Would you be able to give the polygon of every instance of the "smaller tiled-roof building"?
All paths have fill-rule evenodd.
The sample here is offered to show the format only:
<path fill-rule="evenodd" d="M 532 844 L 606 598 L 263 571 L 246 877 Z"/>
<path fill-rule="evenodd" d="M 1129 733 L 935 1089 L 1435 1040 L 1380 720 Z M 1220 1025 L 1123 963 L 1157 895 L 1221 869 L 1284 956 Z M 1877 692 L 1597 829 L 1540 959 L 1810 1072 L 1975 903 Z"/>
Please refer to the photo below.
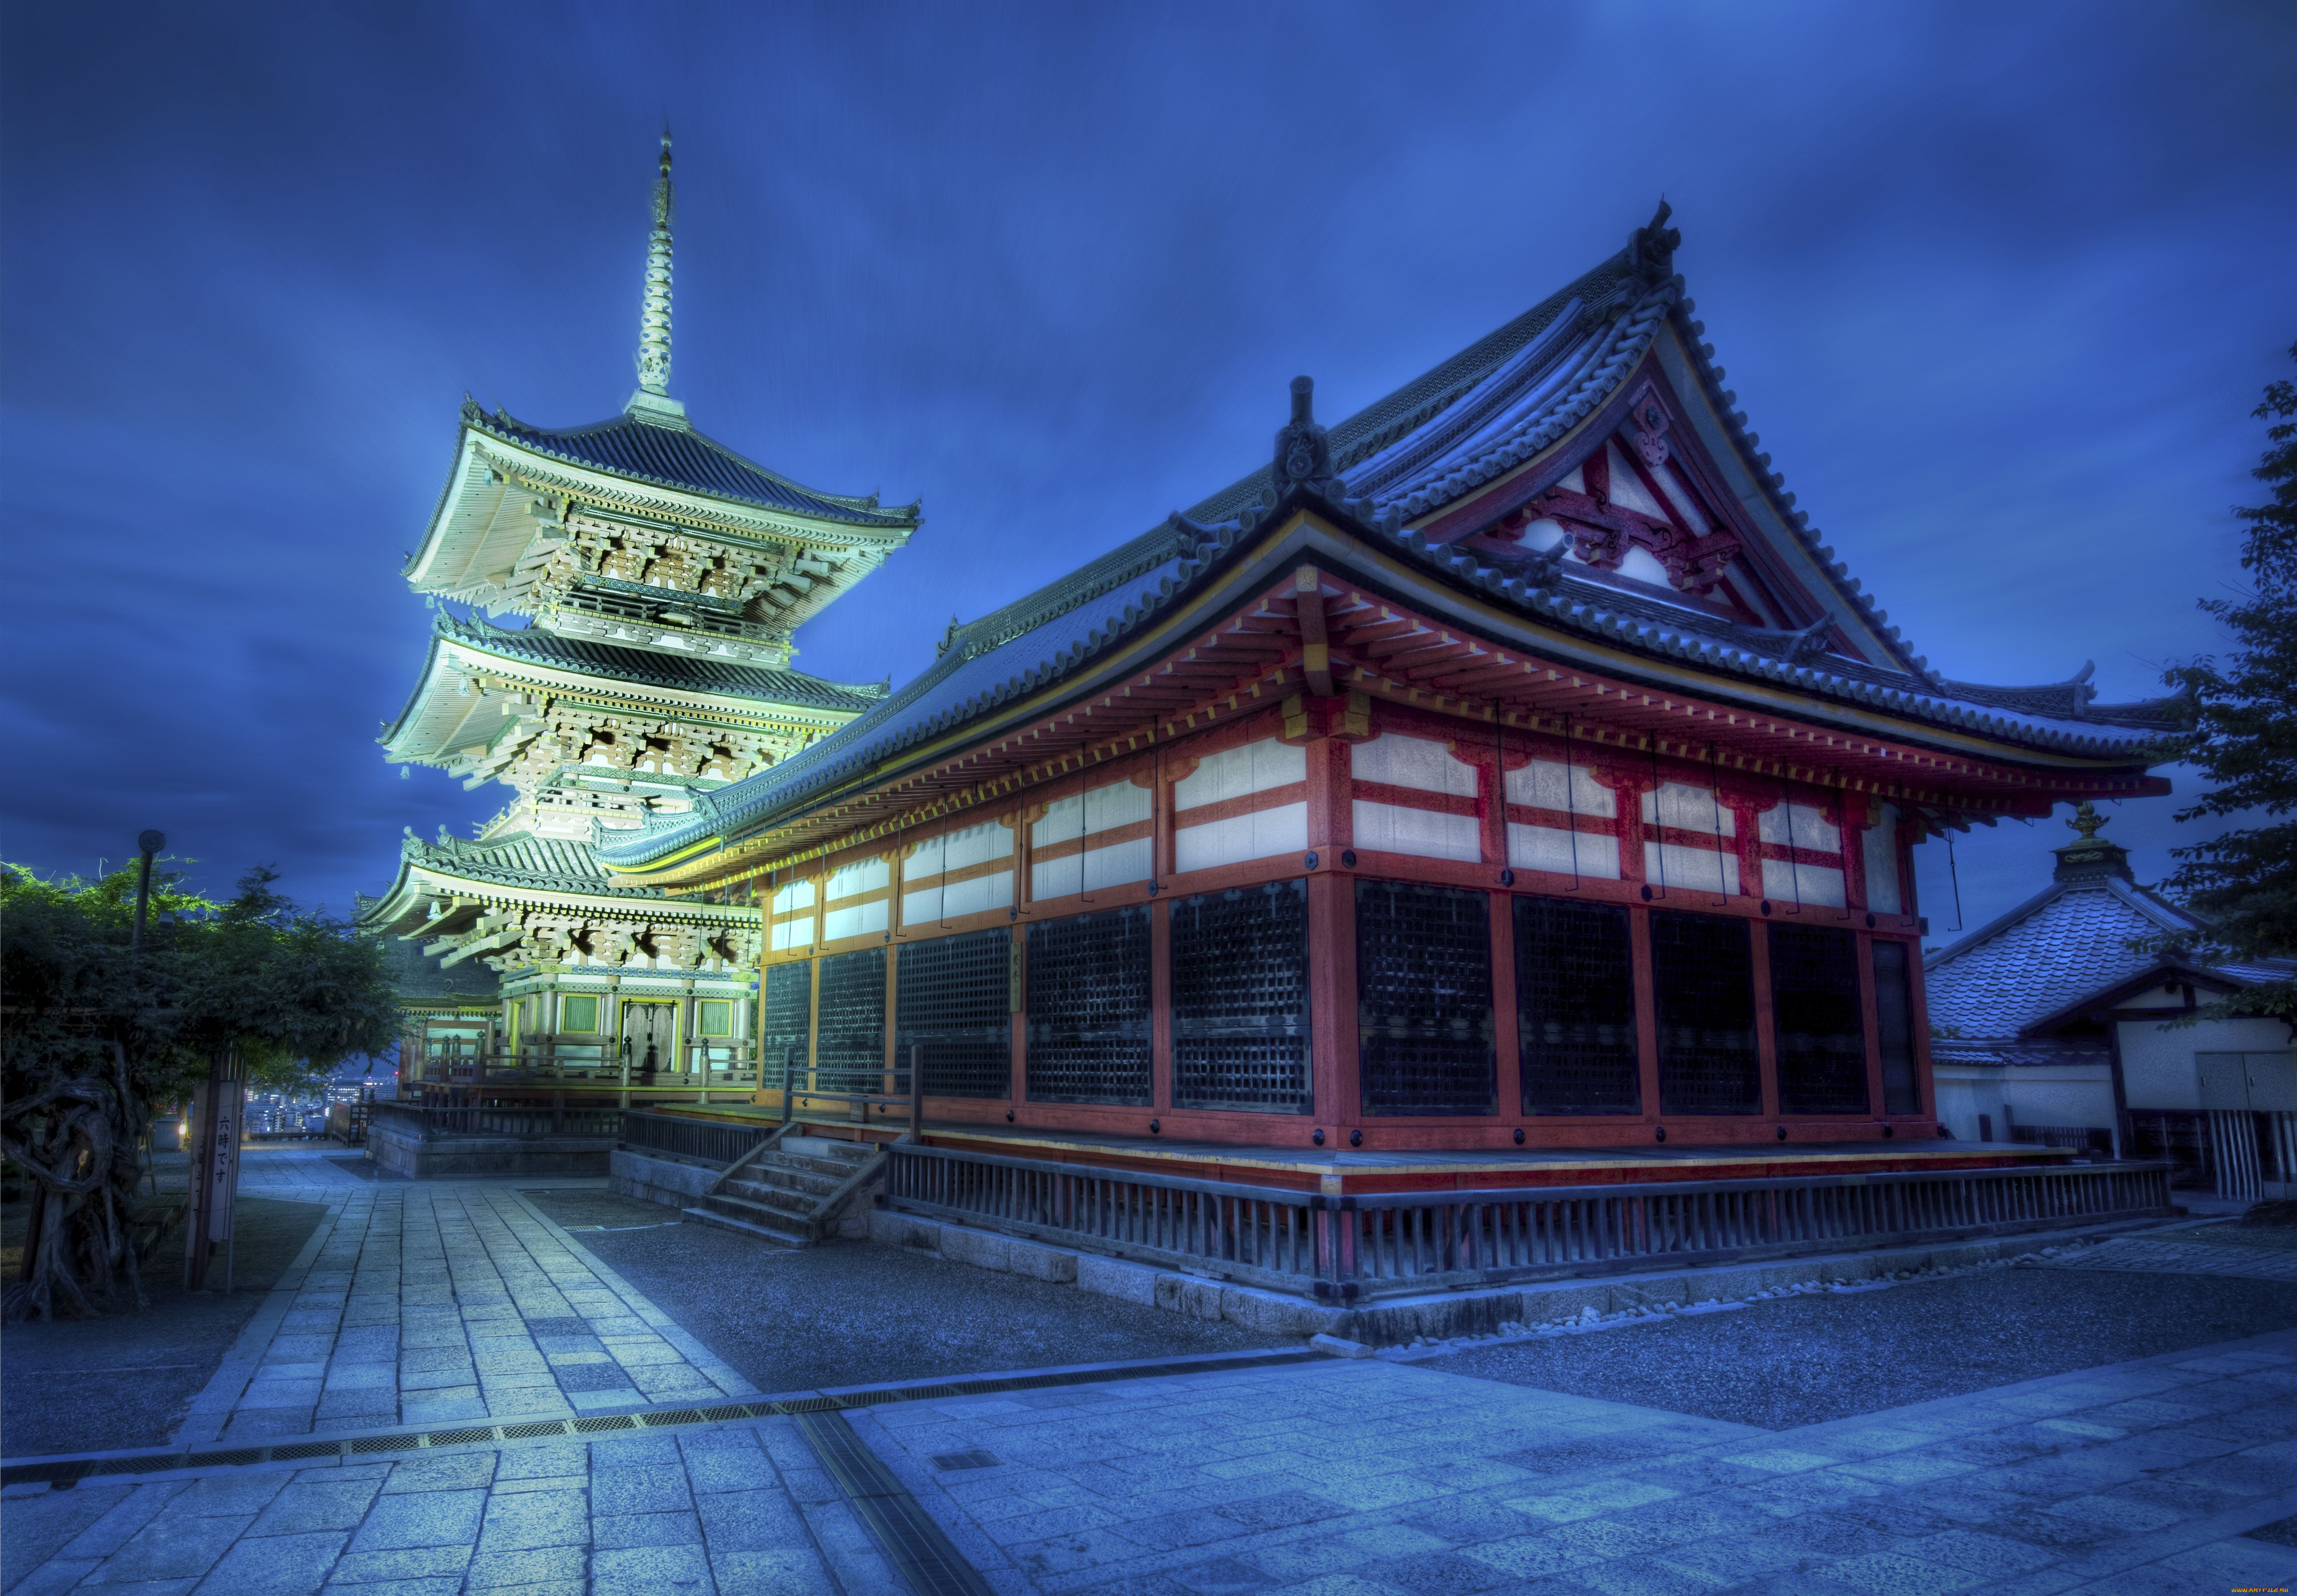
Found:
<path fill-rule="evenodd" d="M 2297 1060 L 2290 1025 L 2269 1017 L 2196 1018 L 2198 1007 L 2297 971 L 2291 960 L 2243 966 L 2201 958 L 2163 942 L 2207 929 L 2194 914 L 2134 881 L 2125 848 L 2097 835 L 2104 821 L 2087 802 L 2071 822 L 2079 840 L 2056 849 L 2053 881 L 2039 894 L 1925 959 L 1939 1116 L 1956 1136 L 1983 1140 L 2038 1140 L 2173 1160 L 2182 1182 L 2238 1197 L 2297 1192 Z"/>

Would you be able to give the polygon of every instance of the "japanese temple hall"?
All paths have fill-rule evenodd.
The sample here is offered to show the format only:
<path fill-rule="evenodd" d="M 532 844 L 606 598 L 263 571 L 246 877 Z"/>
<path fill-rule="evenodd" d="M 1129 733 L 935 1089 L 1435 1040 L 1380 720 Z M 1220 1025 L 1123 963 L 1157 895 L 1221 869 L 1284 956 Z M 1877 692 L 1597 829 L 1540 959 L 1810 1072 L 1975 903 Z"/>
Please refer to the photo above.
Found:
<path fill-rule="evenodd" d="M 1912 850 L 1947 831 L 2075 802 L 2166 793 L 2145 762 L 2167 705 L 2098 703 L 2087 679 L 2001 687 L 1947 679 L 1903 636 L 1804 512 L 1736 403 L 1675 265 L 1666 206 L 1619 252 L 1400 391 L 1328 427 L 1305 376 L 1270 398 L 1275 444 L 1247 475 L 1041 589 L 950 631 L 928 670 L 760 769 L 589 839 L 613 890 L 761 916 L 753 1103 L 805 1117 L 902 1125 L 912 1060 L 921 1073 L 925 1139 L 1055 1159 L 1192 1156 L 1227 1177 L 1350 1153 L 1519 1158 L 1782 1155 L 1988 1162 L 2058 1155 L 1957 1145 L 1936 1117 Z"/>

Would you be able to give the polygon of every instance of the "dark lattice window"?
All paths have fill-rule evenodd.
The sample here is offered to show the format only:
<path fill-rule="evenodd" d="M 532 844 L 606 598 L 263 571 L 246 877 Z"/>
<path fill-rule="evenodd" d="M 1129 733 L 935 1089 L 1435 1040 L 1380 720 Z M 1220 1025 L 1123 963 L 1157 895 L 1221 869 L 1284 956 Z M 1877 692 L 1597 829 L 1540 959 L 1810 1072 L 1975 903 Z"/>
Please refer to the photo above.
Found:
<path fill-rule="evenodd" d="M 1171 914 L 1173 1099 L 1175 1107 L 1308 1114 L 1313 1110 L 1308 998 L 1305 884 L 1294 880 L 1175 901 Z"/>
<path fill-rule="evenodd" d="M 818 1090 L 828 1092 L 884 1092 L 887 1087 L 885 1052 L 886 950 L 882 945 L 820 959 L 821 973 L 816 1064 Z"/>
<path fill-rule="evenodd" d="M 1497 1112 L 1489 946 L 1488 899 L 1481 893 L 1361 879 L 1355 885 L 1360 1065 L 1363 1112 L 1382 1115 L 1486 1115 Z"/>
<path fill-rule="evenodd" d="M 1513 900 L 1513 910 L 1523 1109 L 1524 1114 L 1636 1115 L 1642 1112 L 1634 1017 L 1634 997 L 1628 911 L 1621 906 L 1527 896 Z"/>
<path fill-rule="evenodd" d="M 1038 1101 L 1110 1103 L 1145 1106 L 1150 1102 L 1150 944 L 1148 905 L 1140 905 L 1029 925 L 1025 964 L 1027 1045 L 1025 1069 L 1028 1098 Z"/>
<path fill-rule="evenodd" d="M 1856 934 L 1844 929 L 1774 923 L 1768 928 L 1774 1040 L 1782 1114 L 1866 1114 L 1871 1112 L 1858 982 Z"/>
<path fill-rule="evenodd" d="M 1907 943 L 1877 938 L 1871 943 L 1885 1113 L 1894 1115 L 1910 1115 L 1921 1112 Z"/>
<path fill-rule="evenodd" d="M 913 1048 L 921 1047 L 925 1088 L 928 1095 L 1003 1098 L 1010 1094 L 1011 1024 L 1009 1016 L 1011 935 L 1005 928 L 996 929 L 902 944 L 896 961 L 895 1058 L 899 1090 L 906 1090 Z"/>
<path fill-rule="evenodd" d="M 1762 1110 L 1749 925 L 1735 918 L 1655 909 L 1650 917 L 1662 1115 L 1753 1115 Z"/>
<path fill-rule="evenodd" d="M 812 1015 L 813 962 L 805 961 L 770 966 L 764 977 L 761 1041 L 763 1084 L 778 1090 L 783 1083 L 783 1070 L 789 1068 L 794 1080 L 803 1088 L 809 1062 Z"/>

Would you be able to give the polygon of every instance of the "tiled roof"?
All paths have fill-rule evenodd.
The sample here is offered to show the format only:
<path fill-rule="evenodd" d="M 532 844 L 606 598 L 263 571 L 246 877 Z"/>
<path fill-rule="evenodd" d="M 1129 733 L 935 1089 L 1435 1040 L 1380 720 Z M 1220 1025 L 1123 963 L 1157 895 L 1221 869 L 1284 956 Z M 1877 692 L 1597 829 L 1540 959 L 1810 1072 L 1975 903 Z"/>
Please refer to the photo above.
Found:
<path fill-rule="evenodd" d="M 1470 550 L 1435 546 L 1406 526 L 1547 449 L 1600 407 L 1634 371 L 1671 316 L 1750 458 L 1764 462 L 1699 337 L 1678 278 L 1637 273 L 1623 252 L 1449 362 L 1329 430 L 1333 465 L 1344 477 L 1315 508 L 1460 588 L 1475 590 L 1544 623 L 1713 670 L 2053 752 L 2136 760 L 2154 728 L 2150 706 L 2131 706 L 2128 720 L 2106 720 L 2075 683 L 2033 688 L 1971 689 L 1940 682 L 1916 656 L 1878 666 L 1832 655 L 1796 663 L 1789 639 L 1566 574 L 1542 587 Z M 696 802 L 692 812 L 597 838 L 602 860 L 632 868 L 712 835 L 732 835 L 875 766 L 906 746 L 984 715 L 1002 702 L 1064 678 L 1193 592 L 1242 539 L 1275 510 L 1272 473 L 1264 468 L 1032 596 L 954 631 L 936 664 L 870 712 L 786 761 Z M 1835 580 L 1834 596 L 1890 639 L 1898 636 L 1816 537 L 1774 473 L 1767 485 L 1779 514 Z"/>
<path fill-rule="evenodd" d="M 590 845 L 580 842 L 515 833 L 486 840 L 467 840 L 443 835 L 436 843 L 424 841 L 410 834 L 402 842 L 402 856 L 410 864 L 474 881 L 587 895 L 623 895 L 644 898 L 661 895 L 651 889 L 618 885 L 605 874 Z"/>
<path fill-rule="evenodd" d="M 788 481 L 684 424 L 629 413 L 597 424 L 565 429 L 545 429 L 520 422 L 498 409 L 490 415 L 467 400 L 463 414 L 465 424 L 486 434 L 551 457 L 630 479 L 855 525 L 892 529 L 913 527 L 918 520 L 918 506 L 881 507 L 875 496 L 848 497 L 821 493 Z"/>
<path fill-rule="evenodd" d="M 2109 880 L 2092 885 L 2058 884 L 1984 928 L 1924 961 L 1930 1018 L 1938 1025 L 1953 1027 L 1967 1039 L 2007 1038 L 2089 994 L 2143 974 L 2157 962 L 2153 955 L 2131 951 L 2130 942 L 2197 926 L 2193 917 L 2123 881 Z"/>
<path fill-rule="evenodd" d="M 737 696 L 753 700 L 860 712 L 882 701 L 885 690 L 877 685 L 835 684 L 801 672 L 745 665 L 708 658 L 630 648 L 566 637 L 542 628 L 505 629 L 476 617 L 458 620 L 442 610 L 436 623 L 439 633 L 457 642 L 504 656 L 580 673 L 672 689 Z"/>

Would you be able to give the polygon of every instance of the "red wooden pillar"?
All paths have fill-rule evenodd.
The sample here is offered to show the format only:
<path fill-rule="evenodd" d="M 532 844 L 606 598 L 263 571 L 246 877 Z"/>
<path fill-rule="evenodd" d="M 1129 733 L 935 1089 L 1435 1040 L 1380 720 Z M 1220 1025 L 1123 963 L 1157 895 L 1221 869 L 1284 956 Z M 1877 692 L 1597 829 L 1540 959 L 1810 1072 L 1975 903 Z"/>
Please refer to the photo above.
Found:
<path fill-rule="evenodd" d="M 1854 934 L 1861 1020 L 1866 1067 L 1868 1117 L 1877 1119 L 1885 1117 L 1882 1068 L 1880 1052 L 1878 1005 L 1872 961 L 1872 937 L 1863 933 Z"/>
<path fill-rule="evenodd" d="M 1643 1116 L 1649 1123 L 1656 1123 L 1660 1116 L 1659 1066 L 1650 917 L 1648 909 L 1631 906 L 1629 914 L 1640 1088 Z"/>
<path fill-rule="evenodd" d="M 1760 1089 L 1761 1115 L 1766 1118 L 1776 1120 L 1781 1111 L 1767 926 L 1767 920 L 1745 921 L 1750 934 Z"/>
<path fill-rule="evenodd" d="M 1519 1011 L 1511 893 L 1502 888 L 1488 893 L 1496 1072 L 1497 1115 L 1503 1123 L 1520 1123 L 1524 1116 Z"/>
<path fill-rule="evenodd" d="M 1015 924 L 1009 930 L 1009 1006 L 1010 1012 L 1010 1077 L 1009 1088 L 1009 1115 L 1017 1123 L 1026 1113 L 1026 1057 L 1027 1053 L 1026 999 L 1025 925 Z"/>
<path fill-rule="evenodd" d="M 1332 875 L 1321 868 L 1307 879 L 1313 1075 L 1316 1121 L 1336 1139 L 1344 1139 L 1345 1130 L 1361 1123 L 1356 992 L 1354 877 L 1344 872 Z"/>
<path fill-rule="evenodd" d="M 1172 976 L 1170 901 L 1160 898 L 1150 901 L 1151 1006 L 1151 1107 L 1157 1111 L 1168 1112 L 1173 1107 L 1173 1058 L 1171 1013 Z"/>

